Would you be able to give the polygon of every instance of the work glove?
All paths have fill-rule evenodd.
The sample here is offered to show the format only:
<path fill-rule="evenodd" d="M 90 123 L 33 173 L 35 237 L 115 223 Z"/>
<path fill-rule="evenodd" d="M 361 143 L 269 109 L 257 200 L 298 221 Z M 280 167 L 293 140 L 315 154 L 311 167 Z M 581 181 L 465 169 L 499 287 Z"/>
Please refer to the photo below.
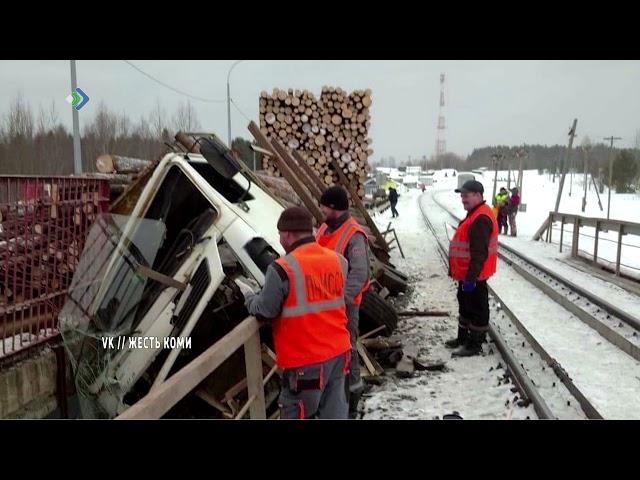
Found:
<path fill-rule="evenodd" d="M 247 298 L 252 295 L 259 291 L 259 285 L 254 281 L 250 279 L 244 279 L 244 281 L 237 278 L 234 281 L 239 288 L 244 297 Z"/>
<path fill-rule="evenodd" d="M 462 291 L 465 292 L 469 293 L 474 291 L 476 287 L 476 283 L 474 282 L 469 281 L 465 280 L 462 284 Z"/>

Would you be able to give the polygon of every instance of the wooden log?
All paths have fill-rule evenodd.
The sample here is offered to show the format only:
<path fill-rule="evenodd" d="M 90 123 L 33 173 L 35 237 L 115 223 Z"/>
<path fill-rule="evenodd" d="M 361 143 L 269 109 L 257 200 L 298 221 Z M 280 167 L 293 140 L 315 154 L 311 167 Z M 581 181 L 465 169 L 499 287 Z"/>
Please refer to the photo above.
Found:
<path fill-rule="evenodd" d="M 96 160 L 96 166 L 99 172 L 104 173 L 137 173 L 149 165 L 152 161 L 135 158 L 105 154 L 100 156 Z"/>

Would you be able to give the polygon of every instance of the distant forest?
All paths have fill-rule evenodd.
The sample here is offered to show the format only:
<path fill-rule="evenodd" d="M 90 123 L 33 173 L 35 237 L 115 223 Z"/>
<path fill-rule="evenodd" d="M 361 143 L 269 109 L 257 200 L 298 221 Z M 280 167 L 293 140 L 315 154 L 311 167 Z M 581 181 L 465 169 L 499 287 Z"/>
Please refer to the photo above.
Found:
<path fill-rule="evenodd" d="M 183 103 L 170 115 L 158 100 L 150 113 L 134 121 L 125 114 L 112 111 L 103 103 L 98 104 L 93 118 L 81 126 L 81 153 L 84 173 L 96 171 L 95 159 L 104 153 L 154 160 L 169 148 L 164 142 L 173 143 L 175 134 L 179 131 L 193 132 L 200 129 L 201 125 L 194 108 L 189 101 Z M 0 174 L 43 175 L 68 175 L 73 173 L 73 135 L 59 120 L 58 114 L 53 103 L 47 106 L 40 105 L 36 112 L 22 97 L 18 96 L 12 101 L 8 111 L 0 115 Z M 249 167 L 253 167 L 253 151 L 248 140 L 238 138 L 233 140 L 233 146 Z M 256 164 L 261 165 L 260 156 L 256 154 Z M 225 132 L 213 132 L 222 136 Z"/>
<path fill-rule="evenodd" d="M 501 155 L 498 166 L 499 170 L 518 169 L 521 162 L 515 153 L 523 148 L 527 153 L 523 158 L 523 169 L 537 169 L 538 171 L 559 172 L 566 156 L 567 146 L 557 145 L 533 145 L 511 146 L 498 145 L 476 148 L 465 158 L 452 153 L 446 153 L 437 160 L 429 159 L 398 161 L 393 157 L 381 158 L 377 165 L 401 168 L 408 165 L 420 165 L 426 169 L 454 168 L 460 171 L 466 171 L 484 167 L 494 169 L 493 154 Z M 598 178 L 601 174 L 604 183 L 608 184 L 608 175 L 610 147 L 602 143 L 592 144 L 587 136 L 581 143 L 573 146 L 567 171 L 583 172 L 585 155 L 588 155 L 587 166 L 589 173 Z M 618 192 L 640 190 L 640 130 L 635 141 L 636 149 L 613 149 L 613 183 L 618 186 Z"/>

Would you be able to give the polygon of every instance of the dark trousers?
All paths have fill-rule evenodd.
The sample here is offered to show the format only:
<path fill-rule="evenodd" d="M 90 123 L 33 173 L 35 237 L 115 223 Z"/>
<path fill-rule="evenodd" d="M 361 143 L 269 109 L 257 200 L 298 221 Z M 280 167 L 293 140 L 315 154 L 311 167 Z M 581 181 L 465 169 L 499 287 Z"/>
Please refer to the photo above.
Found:
<path fill-rule="evenodd" d="M 345 382 L 349 367 L 350 353 L 346 352 L 324 362 L 283 370 L 283 383 L 279 399 L 281 419 L 306 419 L 310 418 L 327 419 L 348 419 L 348 405 L 345 393 Z"/>
<path fill-rule="evenodd" d="M 486 280 L 476 281 L 476 287 L 473 292 L 466 292 L 462 291 L 462 282 L 458 283 L 457 297 L 459 305 L 459 327 L 468 329 L 469 331 L 484 332 L 488 331 L 489 317 L 488 288 Z"/>
<path fill-rule="evenodd" d="M 392 217 L 396 217 L 399 216 L 399 215 L 396 209 L 397 201 L 393 202 L 390 202 L 390 206 L 392 214 Z"/>

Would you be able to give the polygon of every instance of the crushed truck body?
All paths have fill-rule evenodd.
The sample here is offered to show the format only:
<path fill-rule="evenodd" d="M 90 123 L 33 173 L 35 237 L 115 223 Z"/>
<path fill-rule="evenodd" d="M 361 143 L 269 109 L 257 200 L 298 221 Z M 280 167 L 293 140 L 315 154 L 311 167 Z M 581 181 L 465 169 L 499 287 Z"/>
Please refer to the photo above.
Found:
<path fill-rule="evenodd" d="M 158 162 L 140 193 L 130 216 L 113 213 L 99 215 L 91 229 L 65 304 L 59 318 L 60 328 L 74 368 L 75 383 L 82 416 L 86 418 L 115 418 L 228 333 L 247 316 L 242 294 L 233 280 L 245 277 L 263 285 L 266 269 L 273 260 L 284 253 L 275 224 L 284 206 L 242 169 L 229 149 L 213 135 L 199 138 L 199 153 L 170 152 Z M 193 394 L 180 401 L 166 417 L 231 418 L 237 411 L 238 395 L 242 396 L 244 378 L 243 357 L 241 351 L 233 355 L 204 381 Z M 277 415 L 278 375 L 273 375 L 265 385 L 265 400 L 268 415 Z M 261 328 L 263 350 L 273 357 L 270 328 Z"/>

